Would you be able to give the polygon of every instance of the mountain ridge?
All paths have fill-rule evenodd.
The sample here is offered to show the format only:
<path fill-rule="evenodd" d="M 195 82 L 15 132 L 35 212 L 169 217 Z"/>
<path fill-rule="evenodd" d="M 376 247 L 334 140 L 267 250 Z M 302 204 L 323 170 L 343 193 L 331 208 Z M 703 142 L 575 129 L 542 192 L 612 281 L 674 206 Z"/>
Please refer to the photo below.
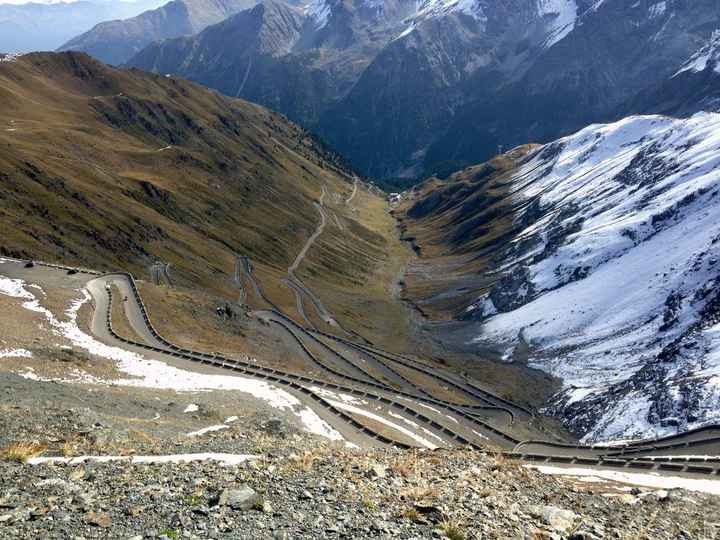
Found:
<path fill-rule="evenodd" d="M 128 62 L 132 66 L 186 76 L 226 92 L 233 92 L 277 110 L 322 135 L 365 174 L 373 176 L 419 176 L 450 161 L 456 167 L 490 158 L 500 145 L 506 148 L 531 141 L 545 142 L 594 122 L 612 120 L 618 109 L 642 91 L 663 83 L 720 25 L 720 11 L 716 3 L 706 0 L 688 4 L 677 1 L 666 2 L 662 10 L 657 2 L 641 1 L 630 6 L 622 0 L 595 2 L 515 0 L 499 5 L 484 0 L 385 4 L 361 0 L 343 3 L 327 0 L 305 4 L 299 36 L 284 41 L 286 53 L 270 56 L 256 53 L 234 58 L 219 47 L 207 48 L 209 42 L 223 43 L 229 25 L 208 27 L 201 37 L 156 43 Z M 204 48 L 203 63 L 190 51 Z M 248 72 L 247 85 L 236 84 Z M 289 97 L 290 88 L 299 90 Z"/>
<path fill-rule="evenodd" d="M 68 41 L 59 47 L 58 51 L 72 50 L 85 52 L 107 63 L 117 65 L 122 64 L 153 41 L 194 34 L 236 12 L 254 5 L 254 0 L 173 0 L 156 9 L 146 11 L 129 19 L 102 22 L 86 32 Z"/>

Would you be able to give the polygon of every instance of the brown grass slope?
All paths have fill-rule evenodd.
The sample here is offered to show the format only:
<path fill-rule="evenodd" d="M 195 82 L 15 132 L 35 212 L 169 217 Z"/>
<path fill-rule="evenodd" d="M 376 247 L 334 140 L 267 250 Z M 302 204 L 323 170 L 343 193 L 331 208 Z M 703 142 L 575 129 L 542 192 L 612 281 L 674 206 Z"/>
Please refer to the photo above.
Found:
<path fill-rule="evenodd" d="M 0 254 L 56 261 L 103 269 L 125 269 L 142 275 L 149 264 L 158 259 L 171 263 L 173 277 L 181 286 L 199 287 L 222 294 L 235 294 L 231 279 L 235 253 L 248 255 L 266 271 L 282 275 L 317 224 L 318 215 L 312 201 L 319 199 L 322 187 L 337 194 L 349 193 L 352 187 L 343 163 L 304 131 L 277 114 L 241 100 L 230 99 L 185 80 L 108 67 L 81 53 L 28 54 L 13 62 L 0 62 L 0 181 Z M 363 246 L 352 250 L 353 260 L 324 264 L 328 279 L 336 283 L 363 284 L 372 275 L 384 254 L 386 239 L 350 216 L 343 217 L 351 222 L 342 234 L 344 246 Z"/>

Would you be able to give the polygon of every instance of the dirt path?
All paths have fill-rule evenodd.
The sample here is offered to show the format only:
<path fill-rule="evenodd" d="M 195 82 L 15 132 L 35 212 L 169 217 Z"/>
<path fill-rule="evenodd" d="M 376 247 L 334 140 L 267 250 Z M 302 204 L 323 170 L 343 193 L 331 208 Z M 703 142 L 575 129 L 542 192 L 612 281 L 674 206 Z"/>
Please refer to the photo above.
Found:
<path fill-rule="evenodd" d="M 353 190 L 349 197 L 346 199 L 345 204 L 348 205 L 356 195 L 359 181 L 357 177 L 355 177 L 354 182 Z"/>
<path fill-rule="evenodd" d="M 318 203 L 314 203 L 320 215 L 321 220 L 315 231 L 307 241 L 297 256 L 294 262 L 288 269 L 288 274 L 292 277 L 294 277 L 294 273 L 302 262 L 311 246 L 324 230 L 327 220 L 325 212 L 323 208 L 324 200 L 326 193 L 325 187 L 323 185 L 321 196 Z"/>

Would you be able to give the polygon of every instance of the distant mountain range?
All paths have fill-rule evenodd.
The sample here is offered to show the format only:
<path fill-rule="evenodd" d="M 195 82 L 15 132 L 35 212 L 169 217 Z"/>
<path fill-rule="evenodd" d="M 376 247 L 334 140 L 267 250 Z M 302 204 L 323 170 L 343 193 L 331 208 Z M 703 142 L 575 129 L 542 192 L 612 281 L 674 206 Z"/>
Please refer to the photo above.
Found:
<path fill-rule="evenodd" d="M 55 49 L 73 37 L 90 29 L 102 21 L 132 17 L 146 10 L 154 8 L 162 4 L 164 0 L 145 0 L 125 1 L 103 0 L 84 0 L 76 2 L 45 4 L 31 2 L 17 5 L 0 3 L 0 53 L 17 53 Z"/>
<path fill-rule="evenodd" d="M 255 0 L 174 0 L 158 8 L 143 12 L 137 16 L 126 20 L 114 20 L 100 23 L 81 35 L 72 38 L 57 49 L 61 51 L 70 50 L 83 51 L 107 63 L 117 65 L 125 62 L 153 41 L 160 40 L 198 33 L 208 26 L 219 22 L 231 15 L 255 4 Z"/>
<path fill-rule="evenodd" d="M 241 96 L 273 108 L 321 134 L 366 174 L 378 176 L 412 176 L 428 171 L 450 170 L 489 158 L 499 150 L 529 141 L 546 142 L 595 121 L 617 119 L 638 94 L 649 91 L 667 80 L 720 26 L 720 4 L 712 0 L 685 1 L 571 0 L 451 1 L 314 0 L 298 6 L 269 0 L 207 29 L 195 36 L 155 42 L 129 61 L 128 65 L 158 72 L 183 75 L 233 96 Z"/>

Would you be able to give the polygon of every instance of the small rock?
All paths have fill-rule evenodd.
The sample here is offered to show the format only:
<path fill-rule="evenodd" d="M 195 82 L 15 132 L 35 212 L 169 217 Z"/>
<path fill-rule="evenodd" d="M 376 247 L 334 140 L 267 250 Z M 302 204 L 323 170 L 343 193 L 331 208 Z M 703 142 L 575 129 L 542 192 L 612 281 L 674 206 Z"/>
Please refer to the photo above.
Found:
<path fill-rule="evenodd" d="M 366 471 L 365 476 L 368 478 L 385 478 L 387 474 L 387 466 L 381 465 L 382 464 L 375 463 Z"/>
<path fill-rule="evenodd" d="M 127 508 L 126 507 L 125 513 L 129 516 L 137 516 L 143 513 L 143 512 L 145 508 L 142 506 L 135 505 Z"/>
<path fill-rule="evenodd" d="M 89 524 L 97 526 L 103 528 L 109 528 L 111 524 L 111 519 L 107 514 L 103 513 L 97 513 L 93 511 L 89 511 L 85 516 L 85 521 Z"/>
<path fill-rule="evenodd" d="M 643 498 L 647 498 L 651 500 L 658 501 L 665 501 L 670 497 L 670 493 L 667 490 L 661 489 L 656 491 L 645 494 Z"/>
<path fill-rule="evenodd" d="M 79 481 L 85 478 L 86 474 L 85 468 L 79 467 L 70 472 L 69 477 L 70 481 Z"/>
<path fill-rule="evenodd" d="M 441 509 L 435 506 L 424 504 L 416 504 L 414 507 L 415 511 L 424 519 L 432 523 L 440 523 L 443 519 L 443 513 Z"/>
<path fill-rule="evenodd" d="M 598 540 L 601 538 L 596 535 L 588 531 L 581 529 L 570 535 L 568 540 Z"/>
<path fill-rule="evenodd" d="M 309 491 L 305 490 L 300 494 L 299 498 L 303 500 L 309 500 L 313 499 L 313 496 Z"/>
<path fill-rule="evenodd" d="M 88 509 L 92 506 L 93 502 L 93 496 L 89 493 L 85 492 L 83 493 L 79 493 L 74 496 L 74 502 L 79 505 L 84 509 Z"/>
<path fill-rule="evenodd" d="M 628 493 L 625 493 L 618 496 L 617 500 L 623 504 L 632 505 L 639 503 L 639 499 L 633 495 Z"/>
<path fill-rule="evenodd" d="M 276 418 L 274 418 L 269 420 L 262 426 L 264 431 L 268 433 L 277 435 L 282 434 L 284 430 L 283 427 L 283 420 Z"/>
<path fill-rule="evenodd" d="M 580 517 L 572 511 L 553 506 L 548 505 L 544 506 L 534 506 L 529 509 L 530 514 L 541 519 L 546 524 L 558 531 L 565 531 L 573 527 Z"/>
<path fill-rule="evenodd" d="M 226 489 L 220 494 L 219 501 L 219 506 L 228 506 L 233 509 L 238 510 L 249 510 L 255 508 L 263 504 L 262 496 L 246 485 L 243 485 L 236 489 Z"/>

